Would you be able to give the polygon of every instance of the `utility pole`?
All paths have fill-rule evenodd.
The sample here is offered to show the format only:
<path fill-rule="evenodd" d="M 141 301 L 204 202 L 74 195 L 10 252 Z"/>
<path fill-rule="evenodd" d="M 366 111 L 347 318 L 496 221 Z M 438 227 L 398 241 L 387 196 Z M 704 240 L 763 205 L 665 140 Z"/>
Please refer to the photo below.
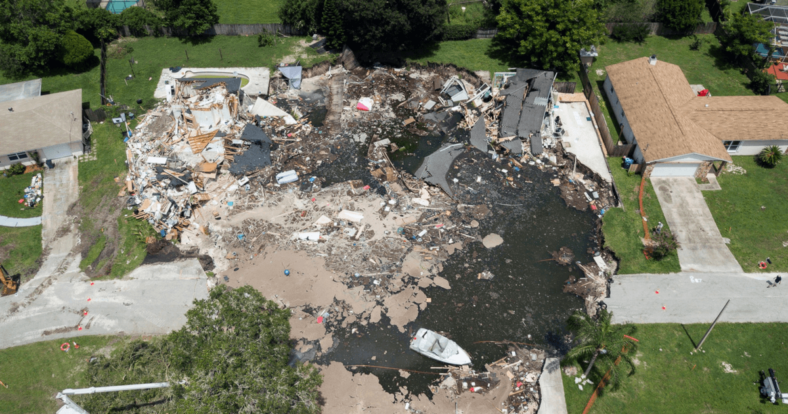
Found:
<path fill-rule="evenodd" d="M 695 349 L 696 351 L 700 349 L 704 342 L 707 338 L 718 321 L 720 317 L 728 305 L 730 301 L 729 299 L 711 325 L 706 333 L 703 337 L 698 345 Z"/>

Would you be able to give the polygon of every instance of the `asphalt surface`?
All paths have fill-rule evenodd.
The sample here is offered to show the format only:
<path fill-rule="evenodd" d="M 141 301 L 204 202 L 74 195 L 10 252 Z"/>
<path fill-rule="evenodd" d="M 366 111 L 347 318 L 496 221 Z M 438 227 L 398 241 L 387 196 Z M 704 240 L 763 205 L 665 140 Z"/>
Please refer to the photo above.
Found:
<path fill-rule="evenodd" d="M 41 341 L 87 335 L 106 335 L 125 334 L 129 335 L 164 334 L 180 328 L 186 321 L 185 312 L 191 308 L 194 300 L 208 298 L 207 278 L 197 259 L 161 264 L 142 266 L 121 280 L 94 281 L 92 285 L 90 279 L 78 271 L 78 260 L 71 258 L 64 273 L 45 276 L 40 273 L 32 280 L 22 286 L 16 296 L 7 296 L 0 299 L 0 349 Z"/>
<path fill-rule="evenodd" d="M 702 194 L 694 178 L 683 177 L 681 178 L 655 178 L 651 179 L 668 225 L 679 241 L 678 255 L 682 272 L 723 272 L 741 273 L 743 270 L 724 242 Z M 649 223 L 649 227 L 654 227 L 658 223 Z"/>
<path fill-rule="evenodd" d="M 613 281 L 610 285 L 610 297 L 604 300 L 613 315 L 613 323 L 712 323 L 729 298 L 730 303 L 720 319 L 721 322 L 788 322 L 788 284 L 784 283 L 775 287 L 769 287 L 777 274 L 711 273 L 691 273 L 684 272 L 677 274 L 642 274 L 613 276 Z"/>

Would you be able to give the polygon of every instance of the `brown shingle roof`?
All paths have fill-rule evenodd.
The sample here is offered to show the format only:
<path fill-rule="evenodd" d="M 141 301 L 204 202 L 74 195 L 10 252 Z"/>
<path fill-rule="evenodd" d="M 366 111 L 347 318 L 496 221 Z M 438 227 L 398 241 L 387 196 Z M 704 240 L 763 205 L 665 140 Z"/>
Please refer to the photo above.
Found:
<path fill-rule="evenodd" d="M 0 116 L 0 154 L 10 154 L 25 151 L 40 149 L 49 146 L 82 140 L 82 93 L 81 89 L 46 95 L 4 103 Z M 13 112 L 7 110 L 8 106 L 13 108 Z"/>
<path fill-rule="evenodd" d="M 725 97 L 694 97 L 682 106 L 682 111 L 687 113 L 691 120 L 722 141 L 775 140 L 788 140 L 788 104 L 775 96 L 727 96 Z"/>

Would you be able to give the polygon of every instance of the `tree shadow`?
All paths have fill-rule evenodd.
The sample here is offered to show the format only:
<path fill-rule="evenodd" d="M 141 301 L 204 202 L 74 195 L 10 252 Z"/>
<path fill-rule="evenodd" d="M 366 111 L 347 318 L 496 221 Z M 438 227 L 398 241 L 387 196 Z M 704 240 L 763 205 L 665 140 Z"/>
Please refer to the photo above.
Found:
<path fill-rule="evenodd" d="M 525 61 L 517 56 L 513 47 L 505 42 L 494 36 L 490 45 L 485 53 L 489 58 L 497 60 L 506 64 L 510 67 L 528 67 Z"/>
<path fill-rule="evenodd" d="M 691 336 L 686 328 L 687 327 L 683 324 L 681 324 L 682 328 L 684 331 L 686 335 L 692 344 L 693 345 L 693 349 L 697 348 L 697 344 L 696 343 Z"/>
<path fill-rule="evenodd" d="M 401 58 L 405 59 L 416 60 L 423 59 L 427 59 L 434 56 L 439 49 L 439 42 L 431 42 L 419 48 L 401 54 Z"/>
<path fill-rule="evenodd" d="M 202 35 L 198 36 L 175 36 L 181 44 L 187 44 L 193 46 L 197 46 L 211 43 L 216 36 L 212 35 Z"/>
<path fill-rule="evenodd" d="M 740 66 L 736 64 L 729 54 L 722 45 L 717 45 L 713 44 L 709 46 L 706 55 L 712 58 L 714 62 L 714 66 L 722 70 L 737 69 L 741 70 Z"/>

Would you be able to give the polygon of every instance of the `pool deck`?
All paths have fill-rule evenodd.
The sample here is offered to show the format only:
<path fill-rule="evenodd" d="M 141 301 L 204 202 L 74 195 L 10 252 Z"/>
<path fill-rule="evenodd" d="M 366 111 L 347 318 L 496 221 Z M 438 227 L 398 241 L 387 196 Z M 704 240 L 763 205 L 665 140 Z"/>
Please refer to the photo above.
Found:
<path fill-rule="evenodd" d="M 266 67 L 253 67 L 255 68 L 241 67 L 213 68 L 197 68 L 183 67 L 179 72 L 171 72 L 168 67 L 163 69 L 154 94 L 154 98 L 163 99 L 167 98 L 165 86 L 165 81 L 171 81 L 185 76 L 188 71 L 197 74 L 204 72 L 226 72 L 228 77 L 232 77 L 234 71 L 249 78 L 249 83 L 245 86 L 241 88 L 246 94 L 253 95 L 267 95 L 269 86 L 270 76 L 270 70 Z"/>

